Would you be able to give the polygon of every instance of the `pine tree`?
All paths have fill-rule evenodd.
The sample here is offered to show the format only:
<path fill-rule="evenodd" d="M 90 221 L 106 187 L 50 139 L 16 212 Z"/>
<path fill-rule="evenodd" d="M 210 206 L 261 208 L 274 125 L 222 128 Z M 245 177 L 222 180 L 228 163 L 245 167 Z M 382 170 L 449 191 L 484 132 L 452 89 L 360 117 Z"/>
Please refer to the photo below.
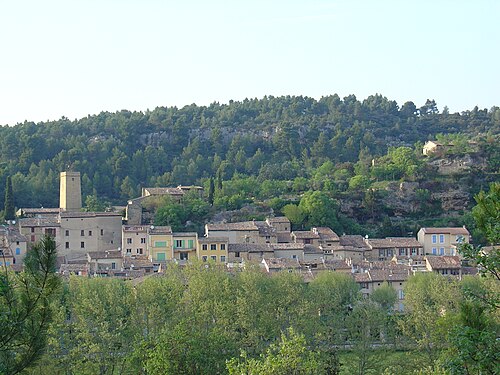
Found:
<path fill-rule="evenodd" d="M 13 194 L 11 177 L 9 176 L 8 175 L 6 183 L 5 196 L 5 220 L 14 220 L 15 218 L 15 213 L 14 198 Z"/>

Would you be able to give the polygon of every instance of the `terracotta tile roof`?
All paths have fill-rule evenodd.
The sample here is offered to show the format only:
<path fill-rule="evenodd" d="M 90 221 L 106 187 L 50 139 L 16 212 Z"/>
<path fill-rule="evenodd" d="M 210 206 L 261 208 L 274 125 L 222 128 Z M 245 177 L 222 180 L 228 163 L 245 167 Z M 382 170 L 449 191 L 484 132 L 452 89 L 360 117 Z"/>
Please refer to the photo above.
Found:
<path fill-rule="evenodd" d="M 351 266 L 347 264 L 345 260 L 331 259 L 327 260 L 325 260 L 324 263 L 327 269 L 333 270 L 344 269 L 344 270 L 351 269 Z"/>
<path fill-rule="evenodd" d="M 422 233 L 429 234 L 441 234 L 462 235 L 469 235 L 469 231 L 464 227 L 445 227 L 441 228 L 435 227 L 424 228 L 426 227 L 419 229 L 424 232 Z"/>
<path fill-rule="evenodd" d="M 325 227 L 319 227 L 311 229 L 318 234 L 321 240 L 326 241 L 339 241 L 339 237 L 331 228 Z"/>
<path fill-rule="evenodd" d="M 291 242 L 291 234 L 288 232 L 277 232 L 276 235 L 278 244 L 279 243 L 284 243 Z"/>
<path fill-rule="evenodd" d="M 376 249 L 383 248 L 421 248 L 424 246 L 413 237 L 389 237 L 385 239 L 367 239 L 367 243 L 370 248 L 378 248 Z"/>
<path fill-rule="evenodd" d="M 434 270 L 439 269 L 460 269 L 461 267 L 461 262 L 459 257 L 457 256 L 426 256 L 426 261 L 429 263 L 430 267 Z"/>
<path fill-rule="evenodd" d="M 354 279 L 357 283 L 366 282 L 370 282 L 371 280 L 369 275 L 368 272 L 364 272 L 360 273 L 356 273 L 352 274 Z"/>
<path fill-rule="evenodd" d="M 55 215 L 54 217 L 50 217 L 30 218 L 23 218 L 19 220 L 19 223 L 21 227 L 59 227 L 60 225 L 58 219 Z"/>
<path fill-rule="evenodd" d="M 320 237 L 318 234 L 311 231 L 293 231 L 291 235 L 298 239 L 319 239 Z"/>
<path fill-rule="evenodd" d="M 310 244 L 306 244 L 304 247 L 304 253 L 309 254 L 317 254 L 322 255 L 325 253 L 318 247 Z"/>
<path fill-rule="evenodd" d="M 405 271 L 400 271 L 398 272 L 393 270 L 385 269 L 373 269 L 368 271 L 371 280 L 375 282 L 390 281 L 404 281 L 408 279 L 410 272 L 411 274 L 411 270 L 408 266 Z"/>
<path fill-rule="evenodd" d="M 299 269 L 300 265 L 297 259 L 281 258 L 269 258 L 264 260 L 269 268 L 270 269 Z"/>
<path fill-rule="evenodd" d="M 207 230 L 210 231 L 240 231 L 238 230 L 245 231 L 255 231 L 259 230 L 259 229 L 254 221 L 245 221 L 247 222 L 225 223 L 219 223 L 207 224 Z"/>
<path fill-rule="evenodd" d="M 205 243 L 222 242 L 227 243 L 229 240 L 229 238 L 227 237 L 199 237 L 198 239 L 199 243 Z"/>
<path fill-rule="evenodd" d="M 348 246 L 354 248 L 367 249 L 368 247 L 364 241 L 363 237 L 359 235 L 344 235 L 340 237 L 340 245 L 344 246 Z"/>
<path fill-rule="evenodd" d="M 142 257 L 128 258 L 128 257 L 124 259 L 124 268 L 129 269 L 149 268 L 153 268 L 153 263 L 146 257 Z"/>
<path fill-rule="evenodd" d="M 228 244 L 228 252 L 250 252 L 248 253 L 257 252 L 274 252 L 273 247 L 267 244 L 263 245 L 264 244 L 248 244 L 244 243 L 246 244 Z"/>

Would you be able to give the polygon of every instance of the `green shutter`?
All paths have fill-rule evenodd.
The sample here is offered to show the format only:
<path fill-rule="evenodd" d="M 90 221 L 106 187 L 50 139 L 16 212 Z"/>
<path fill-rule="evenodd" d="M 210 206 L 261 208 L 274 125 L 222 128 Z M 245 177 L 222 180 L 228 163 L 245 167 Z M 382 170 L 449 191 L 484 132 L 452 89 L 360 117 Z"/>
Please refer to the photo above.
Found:
<path fill-rule="evenodd" d="M 157 260 L 159 261 L 163 261 L 167 258 L 166 257 L 165 253 L 161 252 L 163 253 L 157 253 Z"/>
<path fill-rule="evenodd" d="M 194 247 L 193 244 L 194 241 L 192 240 L 188 240 L 188 246 L 189 248 L 193 248 Z"/>

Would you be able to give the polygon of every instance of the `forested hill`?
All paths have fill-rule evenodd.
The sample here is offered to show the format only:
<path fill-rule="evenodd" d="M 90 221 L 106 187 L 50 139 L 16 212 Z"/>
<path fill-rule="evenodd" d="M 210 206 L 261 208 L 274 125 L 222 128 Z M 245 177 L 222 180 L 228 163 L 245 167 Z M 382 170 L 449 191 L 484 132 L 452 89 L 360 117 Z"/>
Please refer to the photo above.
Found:
<path fill-rule="evenodd" d="M 450 114 L 446 109 L 440 114 L 434 101 L 429 100 L 419 108 L 412 101 L 401 105 L 378 94 L 360 101 L 353 94 L 342 99 L 337 94 L 317 100 L 303 96 L 267 97 L 224 104 L 213 103 L 209 106 L 161 107 L 152 111 L 104 113 L 72 121 L 64 117 L 57 121 L 37 123 L 27 122 L 10 127 L 0 127 L 0 197 L 3 193 L 8 174 L 12 176 L 17 207 L 36 206 L 58 206 L 58 172 L 71 168 L 82 173 L 83 196 L 93 194 L 117 203 L 138 195 L 140 186 L 165 186 L 183 184 L 204 184 L 207 178 L 219 174 L 225 180 L 231 179 L 235 173 L 256 176 L 259 181 L 272 180 L 293 180 L 298 177 L 309 178 L 314 170 L 328 161 L 345 169 L 359 160 L 385 155 L 391 146 L 410 146 L 433 138 L 439 133 L 462 133 L 471 138 L 479 136 L 486 137 L 500 133 L 500 108 L 495 107 L 490 110 L 473 110 Z"/>

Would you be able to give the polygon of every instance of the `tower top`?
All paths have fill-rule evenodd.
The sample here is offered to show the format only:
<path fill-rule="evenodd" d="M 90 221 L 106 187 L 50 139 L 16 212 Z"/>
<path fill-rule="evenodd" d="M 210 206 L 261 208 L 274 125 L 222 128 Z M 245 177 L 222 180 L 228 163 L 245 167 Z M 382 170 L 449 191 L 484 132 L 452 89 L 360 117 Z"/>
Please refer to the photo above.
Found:
<path fill-rule="evenodd" d="M 60 208 L 65 211 L 80 211 L 82 207 L 81 189 L 80 172 L 69 171 L 65 171 L 60 173 Z"/>

